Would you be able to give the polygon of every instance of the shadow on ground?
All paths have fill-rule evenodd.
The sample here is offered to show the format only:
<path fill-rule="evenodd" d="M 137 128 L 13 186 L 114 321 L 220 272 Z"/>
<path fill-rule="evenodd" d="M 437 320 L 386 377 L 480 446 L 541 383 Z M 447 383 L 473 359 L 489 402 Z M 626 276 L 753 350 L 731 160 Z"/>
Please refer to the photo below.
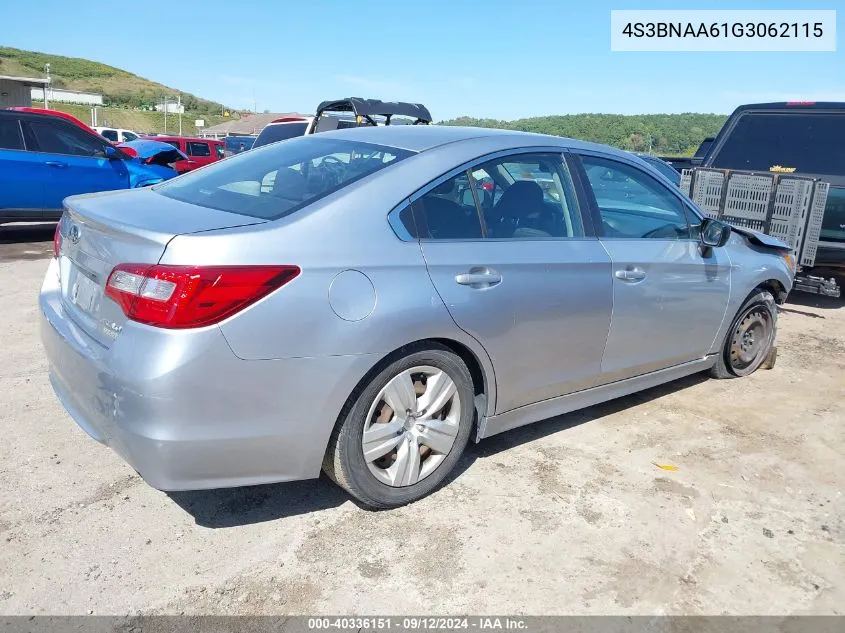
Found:
<path fill-rule="evenodd" d="M 11 261 L 49 259 L 53 253 L 53 237 L 55 230 L 55 223 L 24 226 L 0 226 L 0 262 Z"/>
<path fill-rule="evenodd" d="M 166 493 L 172 500 L 193 517 L 198 525 L 213 528 L 225 528 L 252 524 L 315 512 L 339 506 L 352 499 L 325 477 L 315 480 L 216 490 Z M 444 485 L 456 479 L 472 465 L 475 461 L 577 426 L 693 386 L 708 379 L 705 374 L 697 374 L 634 394 L 565 415 L 552 418 L 503 433 L 484 440 L 478 444 L 471 443 Z"/>

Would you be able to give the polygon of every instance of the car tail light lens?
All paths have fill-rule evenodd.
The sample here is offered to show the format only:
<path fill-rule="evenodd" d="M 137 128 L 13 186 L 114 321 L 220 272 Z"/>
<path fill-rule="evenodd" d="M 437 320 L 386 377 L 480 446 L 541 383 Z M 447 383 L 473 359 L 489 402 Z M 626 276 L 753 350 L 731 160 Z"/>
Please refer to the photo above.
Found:
<path fill-rule="evenodd" d="M 54 235 L 53 244 L 54 257 L 58 259 L 60 251 L 62 238 L 60 230 L 61 228 L 61 222 L 58 222 L 55 231 Z"/>
<path fill-rule="evenodd" d="M 128 318 L 146 324 L 169 329 L 195 328 L 217 323 L 249 306 L 295 278 L 302 271 L 296 266 L 179 266 L 136 264 L 121 264 L 112 271 L 106 285 L 106 295 L 119 304 Z"/>

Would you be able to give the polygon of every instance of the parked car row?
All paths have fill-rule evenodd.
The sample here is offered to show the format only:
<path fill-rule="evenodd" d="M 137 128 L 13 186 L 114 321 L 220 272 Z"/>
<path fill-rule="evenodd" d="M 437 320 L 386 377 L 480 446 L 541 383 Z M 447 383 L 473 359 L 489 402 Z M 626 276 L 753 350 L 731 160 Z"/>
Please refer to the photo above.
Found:
<path fill-rule="evenodd" d="M 64 198 L 77 194 L 144 187 L 162 182 L 177 175 L 167 161 L 179 158 L 175 149 L 165 144 L 145 147 L 141 154 L 132 145 L 141 141 L 132 141 L 124 147 L 116 146 L 77 120 L 36 111 L 18 109 L 0 111 L 0 223 L 27 221 L 58 220 L 62 213 Z"/>

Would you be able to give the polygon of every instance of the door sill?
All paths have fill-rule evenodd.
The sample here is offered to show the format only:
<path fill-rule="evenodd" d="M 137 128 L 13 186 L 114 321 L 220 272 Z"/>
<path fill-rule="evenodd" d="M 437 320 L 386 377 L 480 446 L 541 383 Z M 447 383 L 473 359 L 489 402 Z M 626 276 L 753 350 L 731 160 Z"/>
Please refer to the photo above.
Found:
<path fill-rule="evenodd" d="M 709 369 L 716 363 L 717 355 L 713 354 L 700 359 L 630 378 L 568 394 L 521 407 L 496 415 L 483 418 L 479 422 L 475 441 L 535 422 L 598 404 L 637 392 L 696 373 Z"/>

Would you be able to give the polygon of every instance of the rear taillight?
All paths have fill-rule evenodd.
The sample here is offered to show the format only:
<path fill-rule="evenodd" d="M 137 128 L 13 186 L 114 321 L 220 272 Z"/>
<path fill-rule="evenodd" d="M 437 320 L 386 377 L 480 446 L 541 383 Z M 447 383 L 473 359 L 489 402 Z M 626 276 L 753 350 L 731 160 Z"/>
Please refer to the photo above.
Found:
<path fill-rule="evenodd" d="M 60 253 L 61 243 L 62 238 L 60 230 L 61 228 L 61 222 L 58 222 L 55 231 L 54 235 L 53 244 L 54 257 L 58 258 Z"/>
<path fill-rule="evenodd" d="M 112 270 L 106 285 L 106 295 L 119 304 L 127 317 L 135 321 L 163 328 L 178 329 L 201 327 L 219 322 L 261 299 L 298 276 L 300 269 L 294 266 L 180 266 L 133 264 L 121 264 Z"/>

